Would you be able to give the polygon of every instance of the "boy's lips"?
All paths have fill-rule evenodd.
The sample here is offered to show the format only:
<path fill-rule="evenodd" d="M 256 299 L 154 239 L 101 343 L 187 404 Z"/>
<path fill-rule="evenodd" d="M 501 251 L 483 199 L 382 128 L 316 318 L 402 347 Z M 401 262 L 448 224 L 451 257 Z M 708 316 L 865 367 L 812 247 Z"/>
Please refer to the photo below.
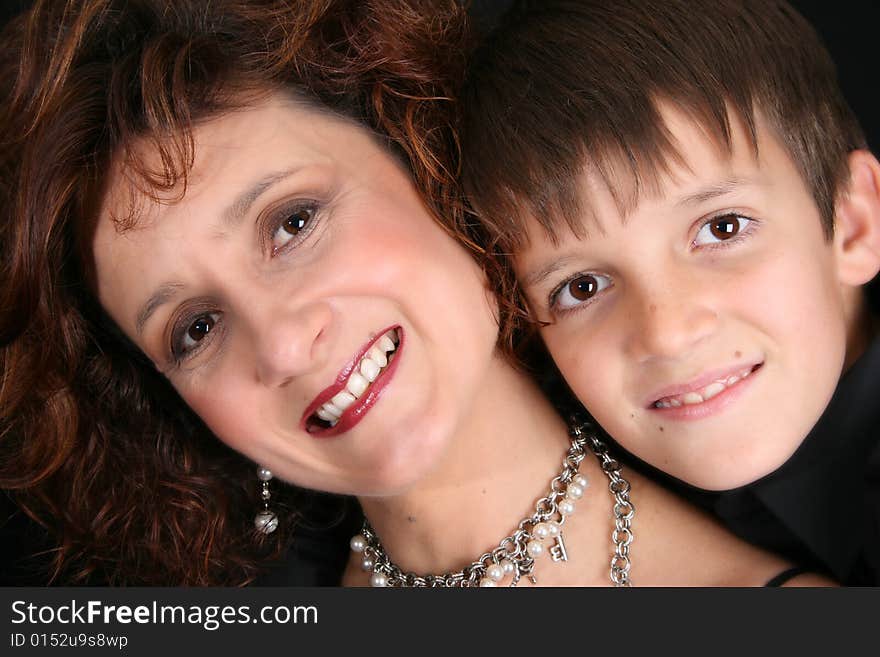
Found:
<path fill-rule="evenodd" d="M 647 400 L 646 407 L 653 410 L 657 409 L 661 410 L 678 408 L 702 404 L 723 393 L 749 377 L 763 365 L 763 361 L 748 364 L 738 365 L 704 373 L 687 383 L 668 386 L 653 393 Z"/>
<path fill-rule="evenodd" d="M 397 366 L 403 346 L 404 336 L 401 326 L 393 326 L 379 332 L 362 347 L 357 354 L 348 361 L 338 374 L 335 382 L 320 392 L 309 405 L 301 417 L 300 425 L 307 432 L 315 437 L 331 437 L 347 431 L 359 422 L 378 399 L 379 395 L 389 382 Z"/>

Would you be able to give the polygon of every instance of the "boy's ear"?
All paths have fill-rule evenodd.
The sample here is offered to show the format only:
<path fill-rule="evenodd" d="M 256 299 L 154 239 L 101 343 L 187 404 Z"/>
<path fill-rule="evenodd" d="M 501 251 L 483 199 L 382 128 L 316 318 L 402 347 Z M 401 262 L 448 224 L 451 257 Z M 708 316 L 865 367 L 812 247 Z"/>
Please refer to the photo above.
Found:
<path fill-rule="evenodd" d="M 835 204 L 835 219 L 833 245 L 837 259 L 838 276 L 841 283 L 853 286 L 860 286 L 872 280 L 880 270 L 880 163 L 868 150 L 855 150 L 848 156 L 850 179 L 847 188 L 840 193 Z"/>

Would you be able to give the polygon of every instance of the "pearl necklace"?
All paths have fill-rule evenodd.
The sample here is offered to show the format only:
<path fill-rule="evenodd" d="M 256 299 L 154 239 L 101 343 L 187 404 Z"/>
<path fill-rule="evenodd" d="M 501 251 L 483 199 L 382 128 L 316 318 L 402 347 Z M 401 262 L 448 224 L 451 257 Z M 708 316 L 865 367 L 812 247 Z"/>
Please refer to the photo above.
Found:
<path fill-rule="evenodd" d="M 524 575 L 537 584 L 533 573 L 536 559 L 547 553 L 554 562 L 569 560 L 561 530 L 567 517 L 574 513 L 576 505 L 588 486 L 588 479 L 578 472 L 588 441 L 610 483 L 609 489 L 615 500 L 613 513 L 616 527 L 611 537 L 615 550 L 611 560 L 610 578 L 616 586 L 629 586 L 630 561 L 628 551 L 633 538 L 630 526 L 635 509 L 629 499 L 629 483 L 620 475 L 621 465 L 609 456 L 606 446 L 592 434 L 585 435 L 586 423 L 572 423 L 569 429 L 571 444 L 564 458 L 562 472 L 551 481 L 549 495 L 537 501 L 534 514 L 522 520 L 515 531 L 501 541 L 499 545 L 460 571 L 438 575 L 419 575 L 404 572 L 389 559 L 377 535 L 366 519 L 361 533 L 352 537 L 350 545 L 353 552 L 362 554 L 362 569 L 371 573 L 370 584 L 374 587 L 495 587 L 501 585 L 515 586 Z"/>

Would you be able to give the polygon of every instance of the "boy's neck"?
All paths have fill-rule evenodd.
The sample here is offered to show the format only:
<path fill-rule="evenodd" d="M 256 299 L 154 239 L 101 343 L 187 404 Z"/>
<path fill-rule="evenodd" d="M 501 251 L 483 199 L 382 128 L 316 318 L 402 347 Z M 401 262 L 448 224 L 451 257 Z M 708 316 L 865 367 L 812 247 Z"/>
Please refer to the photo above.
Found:
<path fill-rule="evenodd" d="M 880 334 L 880 319 L 868 303 L 863 290 L 859 288 L 854 290 L 852 299 L 848 300 L 846 312 L 847 326 L 847 346 L 843 371 L 846 372 L 864 353 L 874 338 Z"/>

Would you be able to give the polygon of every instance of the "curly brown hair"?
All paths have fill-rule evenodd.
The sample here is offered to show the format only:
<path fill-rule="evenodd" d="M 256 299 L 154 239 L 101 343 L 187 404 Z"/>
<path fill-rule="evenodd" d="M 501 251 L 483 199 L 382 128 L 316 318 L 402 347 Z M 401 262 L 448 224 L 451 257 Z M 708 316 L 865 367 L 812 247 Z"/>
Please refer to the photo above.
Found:
<path fill-rule="evenodd" d="M 451 98 L 466 55 L 466 15 L 456 0 L 370 0 L 359 2 L 343 0 L 39 0 L 4 30 L 0 52 L 0 275 L 0 456 L 0 486 L 12 492 L 19 505 L 57 539 L 50 576 L 55 582 L 170 585 L 241 584 L 252 581 L 265 559 L 282 554 L 296 520 L 303 515 L 304 493 L 291 488 L 282 495 L 284 529 L 261 539 L 251 526 L 259 491 L 252 464 L 216 440 L 165 380 L 101 310 L 92 290 L 89 244 L 111 159 L 129 155 L 134 139 L 151 139 L 161 155 L 160 171 L 132 161 L 147 190 L 157 195 L 184 187 L 193 159 L 192 127 L 198 122 L 252 101 L 255 95 L 283 88 L 312 103 L 355 120 L 377 133 L 407 163 L 428 205 L 454 234 L 468 232 L 454 192 L 454 174 L 443 163 L 457 161 L 457 146 L 445 124 L 442 99 Z"/>

